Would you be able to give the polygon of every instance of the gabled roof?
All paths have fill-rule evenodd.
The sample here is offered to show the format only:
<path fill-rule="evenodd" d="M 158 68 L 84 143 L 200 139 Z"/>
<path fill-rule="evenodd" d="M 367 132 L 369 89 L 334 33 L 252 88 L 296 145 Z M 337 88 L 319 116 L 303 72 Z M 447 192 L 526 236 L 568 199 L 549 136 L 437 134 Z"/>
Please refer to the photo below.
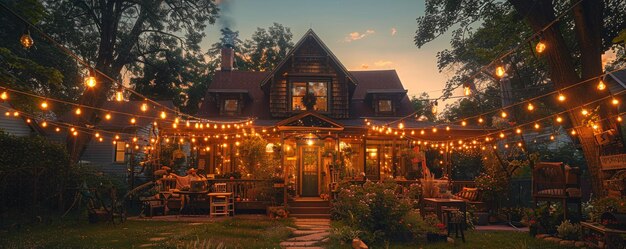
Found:
<path fill-rule="evenodd" d="M 273 75 L 275 75 L 294 54 L 309 38 L 313 38 L 320 46 L 329 56 L 332 60 L 349 79 L 356 85 L 358 85 L 356 78 L 353 76 L 332 52 L 312 29 L 309 29 L 297 43 L 296 43 L 294 47 L 287 55 L 261 82 L 261 87 L 268 83 Z"/>
<path fill-rule="evenodd" d="M 342 130 L 345 128 L 340 124 L 329 118 L 315 112 L 306 111 L 281 121 L 276 124 L 279 130 L 310 130 L 313 128 L 317 130 Z M 315 124 L 307 124 L 307 122 L 318 122 Z"/>
<path fill-rule="evenodd" d="M 251 100 L 249 104 L 244 105 L 240 116 L 250 117 L 265 118 L 270 118 L 269 105 L 269 99 L 263 92 L 259 83 L 268 75 L 268 72 L 245 71 L 216 71 L 212 82 L 209 86 L 206 95 L 198 113 L 201 117 L 214 117 L 219 116 L 219 111 L 215 102 L 215 99 L 210 96 L 211 94 L 220 93 L 240 93 L 247 91 L 248 96 Z"/>

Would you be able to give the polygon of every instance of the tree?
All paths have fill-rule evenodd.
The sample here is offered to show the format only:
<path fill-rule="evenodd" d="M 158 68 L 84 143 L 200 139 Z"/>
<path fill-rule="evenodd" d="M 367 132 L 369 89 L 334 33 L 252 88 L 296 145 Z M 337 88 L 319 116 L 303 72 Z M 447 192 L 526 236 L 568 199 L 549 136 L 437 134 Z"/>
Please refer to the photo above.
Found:
<path fill-rule="evenodd" d="M 422 116 L 426 117 L 429 121 L 435 121 L 436 119 L 436 113 L 432 113 L 433 103 L 429 99 L 429 95 L 425 92 L 423 92 L 419 97 L 415 96 L 411 96 L 411 102 L 413 106 L 415 112 L 417 116 Z"/>
<path fill-rule="evenodd" d="M 234 46 L 235 56 L 235 67 L 240 70 L 255 71 L 264 71 L 273 69 L 285 58 L 287 54 L 294 46 L 292 39 L 293 36 L 289 27 L 285 27 L 275 22 L 273 26 L 266 28 L 259 28 L 252 34 L 251 38 L 244 41 L 240 40 L 238 31 L 233 31 L 228 28 L 222 29 L 222 37 L 219 42 L 213 44 L 208 53 L 213 60 L 213 64 L 217 65 L 220 60 L 220 52 L 222 47 L 226 45 Z M 226 37 L 232 37 L 232 41 L 227 41 Z"/>
<path fill-rule="evenodd" d="M 214 23 L 217 17 L 218 7 L 213 0 L 188 1 L 174 0 L 141 1 L 127 0 L 77 1 L 66 0 L 60 1 L 46 0 L 42 3 L 51 17 L 39 25 L 58 40 L 91 64 L 100 73 L 96 73 L 97 86 L 82 93 L 78 100 L 79 104 L 100 107 L 107 99 L 114 83 L 107 77 L 118 79 L 123 69 L 131 73 L 140 72 L 147 58 L 160 52 L 182 49 L 187 53 L 195 54 L 199 52 L 199 43 L 204 35 L 202 31 L 207 25 Z M 79 136 L 75 138 L 68 137 L 67 142 L 72 161 L 77 161 L 91 137 Z M 99 113 L 86 109 L 78 125 L 92 125 L 97 123 Z"/>
<path fill-rule="evenodd" d="M 626 2 L 617 0 L 583 0 L 574 6 L 571 13 L 558 22 L 542 32 L 542 38 L 549 47 L 544 53 L 545 62 L 548 68 L 548 75 L 555 88 L 561 89 L 581 81 L 601 75 L 603 71 L 601 60 L 601 54 L 611 46 L 611 40 L 623 29 L 626 10 Z M 445 33 L 452 27 L 460 27 L 453 33 L 460 34 L 465 30 L 470 29 L 475 23 L 483 20 L 504 8 L 515 11 L 534 32 L 539 32 L 552 21 L 556 19 L 557 14 L 579 1 L 573 0 L 568 2 L 547 0 L 510 0 L 506 2 L 469 0 L 463 1 L 453 0 L 427 1 L 425 16 L 418 18 L 418 27 L 415 38 L 416 45 L 420 47 L 440 35 Z M 602 191 L 599 160 L 600 148 L 596 144 L 592 128 L 585 125 L 586 119 L 580 113 L 580 109 L 569 113 L 572 126 L 577 127 L 578 135 L 584 155 L 592 177 L 592 185 L 595 193 L 602 195 Z M 569 109 L 602 97 L 606 96 L 607 92 L 599 92 L 595 90 L 595 84 L 585 84 L 582 86 L 565 92 L 569 99 L 565 107 Z M 604 120 L 610 115 L 606 107 L 600 107 L 597 120 Z M 605 123 L 604 127 L 613 128 L 615 124 Z M 565 37 L 573 37 L 570 41 Z"/>

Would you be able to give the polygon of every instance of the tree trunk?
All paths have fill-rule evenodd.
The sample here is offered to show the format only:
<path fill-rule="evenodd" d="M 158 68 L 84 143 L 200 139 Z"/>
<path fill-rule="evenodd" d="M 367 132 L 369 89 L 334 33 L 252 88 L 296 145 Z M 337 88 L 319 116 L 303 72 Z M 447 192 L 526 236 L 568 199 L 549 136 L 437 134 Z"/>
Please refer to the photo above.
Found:
<path fill-rule="evenodd" d="M 556 89 L 561 89 L 602 74 L 601 55 L 602 6 L 604 2 L 597 0 L 584 0 L 573 8 L 578 53 L 580 53 L 581 69 L 581 77 L 574 64 L 574 54 L 568 47 L 557 23 L 552 25 L 543 32 L 543 38 L 548 45 L 545 55 L 548 63 L 550 76 Z M 581 114 L 580 107 L 569 112 L 570 121 L 577 131 L 581 146 L 591 177 L 593 192 L 599 195 L 603 195 L 599 158 L 601 151 L 599 145 L 596 143 L 593 130 L 589 127 L 584 126 L 584 118 Z M 523 0 L 509 0 L 518 13 L 522 15 L 534 31 L 539 31 L 556 19 L 552 0 L 537 0 L 533 1 Z M 594 82 L 589 82 L 562 92 L 568 97 L 564 107 L 571 109 L 609 94 L 596 91 Z M 605 110 L 607 108 L 601 108 L 600 119 L 606 118 L 608 114 Z M 572 5 L 579 1 L 573 0 Z"/>

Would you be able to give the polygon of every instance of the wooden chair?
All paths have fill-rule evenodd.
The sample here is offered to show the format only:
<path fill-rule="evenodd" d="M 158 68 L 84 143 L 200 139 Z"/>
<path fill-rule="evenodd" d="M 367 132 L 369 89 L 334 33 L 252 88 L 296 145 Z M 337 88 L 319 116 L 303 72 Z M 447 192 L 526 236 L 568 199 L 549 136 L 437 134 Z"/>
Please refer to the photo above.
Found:
<path fill-rule="evenodd" d="M 572 168 L 560 162 L 556 163 L 541 162 L 537 164 L 533 170 L 532 182 L 533 192 L 532 190 L 533 199 L 536 205 L 541 201 L 545 201 L 549 203 L 553 202 L 561 202 L 564 210 L 564 219 L 568 219 L 569 212 L 568 207 L 568 203 L 575 203 L 578 209 L 578 214 L 581 215 L 581 199 L 582 195 L 581 193 L 578 168 Z"/>
<path fill-rule="evenodd" d="M 210 216 L 219 215 L 234 215 L 235 210 L 234 209 L 234 192 L 228 192 L 228 187 L 227 183 L 214 183 L 214 193 L 209 194 L 210 200 Z M 223 195 L 216 195 L 216 193 L 223 193 Z"/>

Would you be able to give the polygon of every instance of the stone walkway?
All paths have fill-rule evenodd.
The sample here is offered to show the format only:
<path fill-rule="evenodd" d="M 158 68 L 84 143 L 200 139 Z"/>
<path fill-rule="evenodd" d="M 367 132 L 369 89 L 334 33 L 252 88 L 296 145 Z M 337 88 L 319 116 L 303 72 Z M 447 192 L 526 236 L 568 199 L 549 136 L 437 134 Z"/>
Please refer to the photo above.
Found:
<path fill-rule="evenodd" d="M 292 237 L 280 243 L 280 247 L 287 249 L 296 249 L 300 248 L 305 249 L 318 249 L 323 248 L 319 246 L 319 245 L 328 241 L 329 232 L 330 228 L 330 219 L 317 219 L 299 218 L 295 218 L 295 224 L 296 228 L 293 229 Z"/>

